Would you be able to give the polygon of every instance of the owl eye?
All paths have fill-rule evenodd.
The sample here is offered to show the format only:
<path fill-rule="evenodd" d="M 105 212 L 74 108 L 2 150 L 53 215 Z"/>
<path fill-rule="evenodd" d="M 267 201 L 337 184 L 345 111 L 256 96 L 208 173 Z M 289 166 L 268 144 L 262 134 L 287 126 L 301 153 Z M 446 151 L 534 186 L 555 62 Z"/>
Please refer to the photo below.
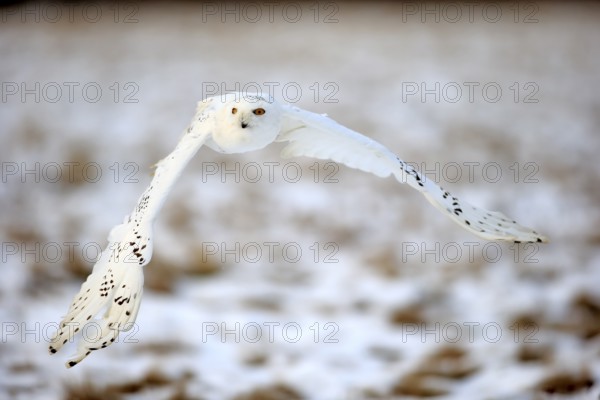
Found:
<path fill-rule="evenodd" d="M 238 108 L 232 108 L 232 109 L 231 113 L 234 114 L 236 114 L 238 110 L 236 109 Z"/>
<path fill-rule="evenodd" d="M 257 108 L 257 109 L 252 110 L 253 114 L 258 115 L 264 115 L 266 111 L 262 108 Z"/>

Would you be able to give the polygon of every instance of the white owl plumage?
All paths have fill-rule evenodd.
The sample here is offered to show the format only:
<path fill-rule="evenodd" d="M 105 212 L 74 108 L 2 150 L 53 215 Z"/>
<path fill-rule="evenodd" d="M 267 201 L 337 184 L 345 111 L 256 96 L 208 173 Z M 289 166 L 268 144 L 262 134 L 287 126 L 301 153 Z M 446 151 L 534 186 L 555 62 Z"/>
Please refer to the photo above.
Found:
<path fill-rule="evenodd" d="M 132 213 L 122 223 L 111 230 L 108 239 L 109 243 L 73 301 L 49 347 L 51 354 L 56 353 L 88 323 L 96 322 L 102 333 L 92 340 L 80 338 L 76 356 L 67 362 L 67 367 L 73 367 L 95 350 L 106 347 L 115 341 L 120 332 L 130 329 L 135 321 L 140 305 L 143 288 L 143 267 L 151 261 L 153 242 L 153 223 L 174 183 L 186 165 L 204 143 L 217 152 L 232 154 L 261 149 L 273 142 L 289 142 L 282 152 L 282 157 L 305 156 L 330 160 L 382 177 L 393 175 L 402 183 L 407 183 L 425 195 L 428 201 L 462 227 L 485 239 L 521 242 L 547 242 L 546 238 L 534 231 L 518 224 L 503 214 L 478 208 L 458 199 L 406 163 L 378 142 L 349 129 L 324 115 L 313 113 L 291 105 L 278 103 L 268 96 L 261 94 L 228 93 L 200 101 L 194 117 L 173 152 L 157 163 L 155 174 L 149 187 L 144 191 Z M 105 308 L 105 313 L 99 320 L 95 317 Z"/>

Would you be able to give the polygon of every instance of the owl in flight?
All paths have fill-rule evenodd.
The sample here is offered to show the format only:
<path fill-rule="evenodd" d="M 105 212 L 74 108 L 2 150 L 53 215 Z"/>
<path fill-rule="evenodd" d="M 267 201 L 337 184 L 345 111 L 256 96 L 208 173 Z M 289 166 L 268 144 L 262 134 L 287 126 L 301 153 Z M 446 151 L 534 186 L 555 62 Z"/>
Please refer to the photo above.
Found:
<path fill-rule="evenodd" d="M 91 273 L 74 299 L 49 346 L 50 354 L 56 353 L 88 323 L 96 323 L 100 331 L 94 338 L 82 337 L 78 345 L 77 354 L 67 363 L 67 367 L 75 366 L 93 351 L 106 347 L 115 341 L 120 332 L 132 327 L 139 309 L 143 288 L 143 267 L 150 262 L 153 246 L 153 223 L 174 183 L 186 165 L 203 144 L 220 153 L 241 153 L 261 149 L 273 142 L 288 142 L 281 153 L 282 157 L 306 156 L 329 160 L 382 177 L 393 176 L 402 183 L 407 183 L 423 194 L 428 201 L 460 226 L 485 239 L 521 242 L 547 242 L 544 236 L 517 223 L 500 212 L 487 211 L 460 200 L 406 163 L 381 144 L 340 124 L 324 115 L 309 112 L 288 104 L 280 104 L 264 94 L 229 93 L 200 101 L 194 117 L 173 152 L 157 163 L 155 173 L 149 187 L 144 191 L 132 213 L 122 223 L 111 230 L 108 238 L 109 244 L 100 256 Z M 103 309 L 107 309 L 101 318 L 95 318 Z"/>

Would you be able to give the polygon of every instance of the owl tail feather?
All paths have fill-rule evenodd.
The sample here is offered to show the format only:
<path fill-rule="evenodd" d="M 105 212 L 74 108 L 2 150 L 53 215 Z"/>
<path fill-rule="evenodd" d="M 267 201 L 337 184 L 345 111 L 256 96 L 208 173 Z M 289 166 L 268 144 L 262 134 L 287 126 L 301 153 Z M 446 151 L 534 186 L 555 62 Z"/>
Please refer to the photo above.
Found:
<path fill-rule="evenodd" d="M 106 250 L 83 285 L 79 292 L 74 298 L 68 312 L 59 325 L 59 329 L 49 345 L 49 350 L 52 355 L 60 350 L 67 342 L 72 341 L 76 335 L 81 334 L 80 340 L 78 344 L 76 356 L 67 362 L 67 367 L 72 367 L 76 365 L 93 351 L 106 347 L 115 342 L 120 332 L 130 330 L 133 326 L 140 306 L 144 280 L 142 266 L 123 260 L 116 260 L 111 258 L 110 251 Z M 101 319 L 95 318 L 103 309 L 107 309 Z"/>

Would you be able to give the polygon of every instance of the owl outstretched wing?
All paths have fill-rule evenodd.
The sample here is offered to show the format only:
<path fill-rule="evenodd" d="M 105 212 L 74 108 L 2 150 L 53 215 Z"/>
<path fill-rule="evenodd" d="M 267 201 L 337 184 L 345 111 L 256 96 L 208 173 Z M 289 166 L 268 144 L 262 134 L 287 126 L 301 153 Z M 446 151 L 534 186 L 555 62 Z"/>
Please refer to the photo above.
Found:
<path fill-rule="evenodd" d="M 422 193 L 428 201 L 459 225 L 477 235 L 489 240 L 504 240 L 518 242 L 547 242 L 546 237 L 529 228 L 525 227 L 498 211 L 490 211 L 476 207 L 454 196 L 398 157 L 381 144 L 361 134 L 343 126 L 327 116 L 310 112 L 291 105 L 282 105 L 284 119 L 281 133 L 275 141 L 289 142 L 282 151 L 282 157 L 306 156 L 321 159 L 329 159 L 347 166 L 383 177 L 394 175 L 399 182 L 408 184 Z"/>
<path fill-rule="evenodd" d="M 140 305 L 143 288 L 143 267 L 151 260 L 153 243 L 153 223 L 174 183 L 184 168 L 210 135 L 214 127 L 215 104 L 212 97 L 198 103 L 198 107 L 190 125 L 185 132 L 174 150 L 165 158 L 158 162 L 150 186 L 144 191 L 132 213 L 123 222 L 112 229 L 108 238 L 109 243 L 94 266 L 93 270 L 73 300 L 67 313 L 60 323 L 56 334 L 49 347 L 50 354 L 54 354 L 79 333 L 83 332 L 86 325 L 95 324 L 94 335 L 81 335 L 76 356 L 67 362 L 67 367 L 73 367 L 93 351 L 104 348 L 113 343 L 121 331 L 129 330 L 135 321 Z M 99 320 L 95 318 L 102 310 L 107 310 Z"/>

